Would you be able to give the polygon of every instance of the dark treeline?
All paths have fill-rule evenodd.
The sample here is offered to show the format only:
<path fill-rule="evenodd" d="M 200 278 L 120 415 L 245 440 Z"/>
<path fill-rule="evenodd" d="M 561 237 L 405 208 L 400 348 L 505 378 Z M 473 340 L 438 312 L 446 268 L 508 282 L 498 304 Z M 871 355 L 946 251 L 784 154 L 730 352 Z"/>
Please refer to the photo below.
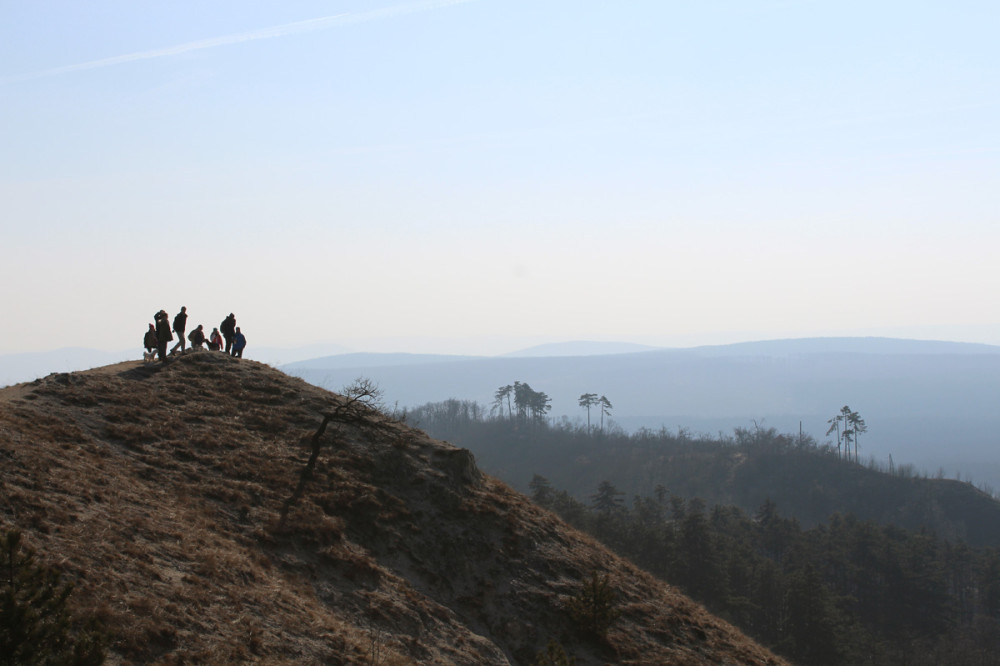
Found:
<path fill-rule="evenodd" d="M 751 514 L 769 498 L 807 528 L 822 523 L 834 512 L 853 513 L 861 519 L 917 530 L 925 527 L 943 538 L 979 546 L 1000 546 L 1000 502 L 965 482 L 920 474 L 909 464 L 881 465 L 872 460 L 865 464 L 846 459 L 832 443 L 819 443 L 807 433 L 783 434 L 760 423 L 713 436 L 680 428 L 625 432 L 611 423 L 589 429 L 583 420 L 518 418 L 516 407 L 510 414 L 471 401 L 454 399 L 409 409 L 405 420 L 434 436 L 471 450 L 481 468 L 525 493 L 534 473 L 542 476 L 577 499 L 586 499 L 602 481 L 609 481 L 628 496 L 652 496 L 660 485 L 679 497 L 700 497 L 709 505 L 734 505 Z"/>
<path fill-rule="evenodd" d="M 565 419 L 559 422 L 501 414 L 470 401 L 450 400 L 409 410 L 406 421 L 474 452 L 481 469 L 529 492 L 537 502 L 684 591 L 767 646 L 801 664 L 1000 664 L 1000 540 L 997 531 L 1000 502 L 963 482 L 923 477 L 906 465 L 886 469 L 847 460 L 835 446 L 819 444 L 807 434 L 782 434 L 758 424 L 715 436 L 691 433 L 683 429 L 626 433 L 610 424 L 600 431 Z"/>
<path fill-rule="evenodd" d="M 1000 664 L 996 646 L 1000 644 L 1000 550 L 954 544 L 924 532 L 913 532 L 863 521 L 851 515 L 834 514 L 823 524 L 807 530 L 794 520 L 782 516 L 774 502 L 766 501 L 752 516 L 734 507 L 715 506 L 709 510 L 701 499 L 685 500 L 662 489 L 653 497 L 635 497 L 629 505 L 612 483 L 601 483 L 587 504 L 551 487 L 547 479 L 536 475 L 530 484 L 533 499 L 644 568 L 672 584 L 769 647 L 800 664 Z"/>

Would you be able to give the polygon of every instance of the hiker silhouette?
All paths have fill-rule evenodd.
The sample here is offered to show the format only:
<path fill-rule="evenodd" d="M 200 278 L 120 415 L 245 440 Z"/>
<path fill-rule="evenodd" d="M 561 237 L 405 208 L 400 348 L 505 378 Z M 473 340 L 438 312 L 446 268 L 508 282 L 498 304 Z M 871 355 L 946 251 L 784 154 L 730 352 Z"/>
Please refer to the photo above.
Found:
<path fill-rule="evenodd" d="M 236 330 L 236 319 L 233 313 L 230 313 L 221 323 L 219 328 L 225 340 L 225 351 L 227 354 L 231 352 L 232 345 Z"/>

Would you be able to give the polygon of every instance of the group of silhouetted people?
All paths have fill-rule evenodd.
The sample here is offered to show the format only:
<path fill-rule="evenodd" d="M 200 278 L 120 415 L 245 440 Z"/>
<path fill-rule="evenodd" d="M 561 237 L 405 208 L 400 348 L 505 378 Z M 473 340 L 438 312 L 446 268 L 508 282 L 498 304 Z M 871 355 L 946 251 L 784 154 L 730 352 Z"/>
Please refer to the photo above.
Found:
<path fill-rule="evenodd" d="M 172 329 L 168 313 L 162 309 L 154 315 L 154 323 L 149 324 L 149 328 L 144 337 L 145 361 L 152 362 L 157 355 L 162 362 L 167 361 L 167 345 L 174 339 L 173 333 L 177 334 L 178 341 L 170 351 L 170 354 L 183 353 L 187 350 L 187 341 L 191 341 L 191 350 L 203 350 L 220 351 L 241 358 L 247 342 L 236 322 L 234 314 L 230 313 L 217 328 L 213 328 L 211 335 L 206 338 L 203 325 L 200 324 L 185 337 L 187 318 L 186 307 L 182 306 L 179 313 L 173 318 Z"/>

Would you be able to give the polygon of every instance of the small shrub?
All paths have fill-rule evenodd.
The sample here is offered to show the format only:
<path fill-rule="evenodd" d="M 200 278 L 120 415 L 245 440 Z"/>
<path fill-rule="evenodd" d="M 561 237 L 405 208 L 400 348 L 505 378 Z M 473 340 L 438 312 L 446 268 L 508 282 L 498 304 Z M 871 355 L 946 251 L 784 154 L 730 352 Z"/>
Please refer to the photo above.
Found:
<path fill-rule="evenodd" d="M 539 652 L 532 666 L 576 666 L 577 662 L 575 657 L 569 656 L 561 644 L 554 640 L 550 640 L 545 649 Z"/>
<path fill-rule="evenodd" d="M 617 609 L 617 596 L 610 583 L 610 577 L 606 575 L 602 576 L 595 571 L 582 584 L 580 592 L 567 603 L 567 608 L 573 618 L 584 632 L 601 639 L 606 638 L 608 631 L 621 612 Z"/>

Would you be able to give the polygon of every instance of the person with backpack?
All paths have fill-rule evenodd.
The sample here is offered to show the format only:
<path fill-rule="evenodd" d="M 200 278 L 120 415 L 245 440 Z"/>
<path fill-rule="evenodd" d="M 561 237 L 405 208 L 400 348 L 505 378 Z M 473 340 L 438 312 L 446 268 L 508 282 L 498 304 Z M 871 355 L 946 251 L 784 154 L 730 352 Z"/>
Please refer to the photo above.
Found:
<path fill-rule="evenodd" d="M 234 314 L 230 313 L 223 321 L 220 326 L 219 329 L 225 339 L 225 351 L 228 355 L 231 351 L 232 345 L 236 329 L 236 320 Z"/>
<path fill-rule="evenodd" d="M 173 321 L 173 331 L 177 333 L 178 341 L 176 345 L 171 349 L 171 353 L 175 353 L 179 347 L 182 353 L 186 348 L 186 341 L 185 334 L 187 314 L 186 313 L 186 307 L 182 306 L 179 313 L 175 317 Z"/>
<path fill-rule="evenodd" d="M 147 352 L 153 352 L 157 347 L 158 342 L 157 339 L 157 333 L 154 324 L 150 323 L 149 327 L 144 336 L 144 340 L 143 345 Z"/>
<path fill-rule="evenodd" d="M 232 355 L 238 358 L 242 358 L 242 353 L 246 346 L 247 342 L 245 337 L 241 332 L 240 328 L 236 326 L 232 350 Z"/>
<path fill-rule="evenodd" d="M 149 327 L 144 336 L 143 346 L 145 350 L 143 353 L 143 359 L 146 364 L 151 363 L 155 361 L 157 355 L 158 341 L 155 325 L 150 322 Z"/>
<path fill-rule="evenodd" d="M 201 350 L 206 340 L 202 325 L 200 324 L 189 334 L 188 338 L 192 344 L 192 350 Z"/>
<path fill-rule="evenodd" d="M 162 310 L 155 315 L 156 324 L 157 346 L 158 351 L 161 362 L 167 362 L 167 347 L 169 343 L 173 338 L 168 315 L 165 310 Z"/>

